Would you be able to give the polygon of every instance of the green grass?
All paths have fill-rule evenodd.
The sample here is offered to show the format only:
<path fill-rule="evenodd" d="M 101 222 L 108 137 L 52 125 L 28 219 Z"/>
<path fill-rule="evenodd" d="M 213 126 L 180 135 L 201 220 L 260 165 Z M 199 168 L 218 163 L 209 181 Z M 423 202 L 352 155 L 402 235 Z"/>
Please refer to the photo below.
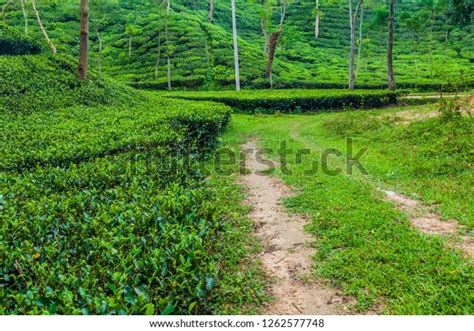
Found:
<path fill-rule="evenodd" d="M 373 125 L 373 121 L 378 121 L 375 110 L 373 116 L 357 112 L 353 115 L 342 113 L 311 116 L 256 116 L 234 115 L 231 129 L 226 135 L 242 143 L 249 135 L 261 138 L 261 145 L 275 151 L 279 149 L 281 141 L 285 140 L 290 148 L 296 149 L 311 148 L 313 159 L 321 163 L 320 154 L 325 148 L 334 147 L 345 151 L 345 138 L 332 130 L 335 121 L 345 122 L 346 118 L 352 116 L 362 116 L 357 122 L 363 128 L 360 133 L 352 132 L 356 152 L 361 146 L 370 148 L 361 163 L 370 171 L 367 177 L 357 172 L 352 176 L 328 176 L 319 171 L 311 176 L 303 174 L 311 165 L 309 158 L 298 164 L 291 156 L 287 161 L 292 173 L 277 173 L 299 193 L 284 202 L 292 211 L 311 215 L 312 220 L 306 229 L 314 234 L 317 251 L 315 258 L 315 275 L 326 279 L 334 285 L 342 288 L 344 293 L 357 297 L 356 309 L 364 311 L 380 303 L 383 313 L 398 314 L 472 314 L 474 310 L 474 299 L 472 295 L 474 269 L 470 260 L 462 256 L 460 251 L 447 247 L 443 238 L 423 234 L 412 228 L 406 216 L 391 204 L 383 200 L 382 193 L 375 189 L 379 185 L 390 187 L 394 182 L 399 184 L 394 188 L 417 189 L 418 196 L 429 204 L 430 191 L 442 198 L 435 208 L 446 216 L 451 212 L 462 222 L 469 225 L 472 218 L 472 190 L 468 184 L 472 179 L 471 162 L 465 171 L 455 168 L 444 176 L 436 174 L 421 176 L 416 172 L 417 165 L 431 162 L 444 168 L 443 162 L 451 162 L 447 156 L 451 147 L 446 145 L 446 153 L 423 153 L 437 143 L 443 145 L 447 138 L 461 149 L 461 157 L 472 157 L 465 145 L 471 135 L 468 123 L 461 124 L 439 123 L 435 119 L 406 126 L 385 123 Z M 404 175 L 389 180 L 388 171 L 404 170 Z M 329 162 L 330 168 L 340 166 L 343 162 L 332 157 Z M 432 127 L 433 133 L 426 137 L 422 134 L 426 126 Z M 416 153 L 405 153 L 403 158 L 397 154 L 419 148 Z M 381 112 L 391 113 L 399 109 L 389 109 Z M 453 125 L 459 128 L 453 135 Z M 463 201 L 459 201 L 459 196 L 464 194 Z M 414 162 L 412 169 L 406 166 Z M 442 132 L 436 131 L 438 125 Z M 432 181 L 439 177 L 438 183 Z"/>

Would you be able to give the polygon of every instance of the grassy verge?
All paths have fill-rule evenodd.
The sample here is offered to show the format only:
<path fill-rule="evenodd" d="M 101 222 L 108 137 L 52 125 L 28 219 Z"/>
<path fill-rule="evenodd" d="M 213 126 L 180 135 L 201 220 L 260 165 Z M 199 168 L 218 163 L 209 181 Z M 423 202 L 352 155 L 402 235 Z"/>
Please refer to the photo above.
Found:
<path fill-rule="evenodd" d="M 443 239 L 422 234 L 412 228 L 405 215 L 390 204 L 384 201 L 381 193 L 374 189 L 374 184 L 383 178 L 376 174 L 368 178 L 358 174 L 352 176 L 327 176 L 319 171 L 311 176 L 305 175 L 305 171 L 311 167 L 314 159 L 321 165 L 321 151 L 329 147 L 340 148 L 345 153 L 345 139 L 334 131 L 327 123 L 338 118 L 344 118 L 347 114 L 324 114 L 315 116 L 298 116 L 254 117 L 235 115 L 233 128 L 229 135 L 259 135 L 262 145 L 275 151 L 279 149 L 282 140 L 287 141 L 287 147 L 294 150 L 311 148 L 313 157 L 299 162 L 290 157 L 287 162 L 292 173 L 278 173 L 286 182 L 296 188 L 299 194 L 287 200 L 286 204 L 291 210 L 312 215 L 312 223 L 307 229 L 316 236 L 315 274 L 342 288 L 344 292 L 357 298 L 357 309 L 363 311 L 381 303 L 383 313 L 400 314 L 472 314 L 474 310 L 473 292 L 473 269 L 471 261 L 463 257 L 459 251 L 446 248 Z M 387 146 L 390 140 L 372 139 L 368 154 L 362 159 L 370 172 L 381 164 L 379 175 L 390 169 L 405 169 L 407 164 L 417 160 L 420 165 L 430 160 L 436 163 L 437 154 L 433 153 L 420 157 L 420 153 L 409 154 L 403 162 L 398 158 L 396 145 L 401 132 L 405 132 L 407 136 L 399 149 L 410 150 L 421 144 L 422 139 L 410 130 L 418 131 L 417 124 L 405 128 L 392 127 L 391 146 Z M 400 186 L 409 183 L 443 194 L 443 185 L 431 185 L 431 178 L 418 176 L 407 168 L 406 177 L 399 177 Z M 458 205 L 454 194 L 440 203 L 448 210 L 455 210 Z M 470 190 L 464 179 L 465 173 L 458 177 L 454 171 L 453 179 L 466 193 Z M 434 135 L 426 141 L 426 147 L 433 146 L 434 141 L 447 139 L 442 135 Z M 466 132 L 455 135 L 462 151 Z M 328 162 L 331 169 L 341 164 L 339 160 L 333 158 Z M 354 151 L 363 145 L 354 133 L 356 144 Z M 369 127 L 372 122 L 365 119 L 359 122 Z M 459 209 L 458 215 L 463 213 L 467 216 L 469 209 Z M 468 193 L 467 200 L 472 199 L 472 194 Z M 361 131 L 372 130 L 365 128 Z"/>

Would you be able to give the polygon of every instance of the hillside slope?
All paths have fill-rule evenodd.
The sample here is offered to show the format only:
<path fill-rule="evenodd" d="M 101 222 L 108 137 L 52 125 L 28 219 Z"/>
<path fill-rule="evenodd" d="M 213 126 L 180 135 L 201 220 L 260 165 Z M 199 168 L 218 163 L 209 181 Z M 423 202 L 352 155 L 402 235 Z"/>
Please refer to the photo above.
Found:
<path fill-rule="evenodd" d="M 91 8 L 92 65 L 122 80 L 139 86 L 145 82 L 147 87 L 164 88 L 166 79 L 166 54 L 171 55 L 173 87 L 205 88 L 210 89 L 233 84 L 233 57 L 230 16 L 230 3 L 226 1 L 215 1 L 214 21 L 207 23 L 207 1 L 176 0 L 172 2 L 171 16 L 169 22 L 169 50 L 167 50 L 164 32 L 165 10 L 153 1 L 120 1 L 114 5 L 107 1 L 93 2 Z M 395 49 L 394 56 L 396 79 L 401 86 L 418 86 L 443 83 L 448 81 L 465 83 L 474 77 L 474 29 L 472 22 L 461 27 L 448 22 L 443 4 L 437 6 L 422 2 L 415 1 L 397 4 Z M 295 0 L 289 5 L 283 32 L 274 63 L 274 80 L 277 87 L 309 86 L 314 87 L 335 85 L 339 87 L 346 85 L 349 32 L 346 3 L 326 5 L 322 0 L 322 13 L 319 38 L 314 37 L 314 0 Z M 266 87 L 267 83 L 264 77 L 265 64 L 264 39 L 261 29 L 261 4 L 239 0 L 237 13 L 242 81 L 245 86 Z M 386 78 L 386 47 L 385 8 L 369 4 L 364 15 L 361 54 L 357 78 L 357 85 L 384 86 Z M 78 42 L 78 8 L 70 0 L 53 4 L 40 2 L 45 25 L 61 53 L 75 54 Z M 22 25 L 22 15 L 20 9 L 13 6 L 7 13 L 7 22 L 16 25 Z M 274 8 L 271 30 L 275 31 L 279 17 L 278 8 Z M 29 28 L 35 35 L 40 33 L 32 20 Z M 161 41 L 160 60 L 156 71 L 158 46 Z M 103 45 L 99 55 L 99 43 Z"/>

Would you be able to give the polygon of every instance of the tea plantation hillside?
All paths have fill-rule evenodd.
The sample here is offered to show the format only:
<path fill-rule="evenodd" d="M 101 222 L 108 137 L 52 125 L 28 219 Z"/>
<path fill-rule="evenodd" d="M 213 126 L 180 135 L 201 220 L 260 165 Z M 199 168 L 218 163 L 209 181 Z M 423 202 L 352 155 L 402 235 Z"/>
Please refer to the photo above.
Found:
<path fill-rule="evenodd" d="M 218 180 L 206 181 L 205 165 L 229 121 L 230 109 L 224 105 L 208 102 L 170 101 L 141 93 L 92 71 L 87 82 L 77 81 L 75 62 L 60 55 L 49 55 L 44 46 L 29 38 L 19 37 L 14 30 L 3 28 L 0 37 L 0 128 L 0 314 L 156 314 L 217 313 L 236 309 L 247 312 L 251 303 L 263 299 L 263 287 L 258 283 L 259 275 L 249 266 L 247 270 L 237 265 L 253 245 L 244 240 L 251 228 L 241 215 L 238 203 L 225 204 L 240 199 L 238 188 L 231 184 L 226 185 Z M 256 295 L 246 298 L 240 297 L 241 286 L 248 286 Z M 239 269 L 240 279 L 225 276 L 232 268 Z M 226 295 L 218 295 L 224 288 Z"/>
<path fill-rule="evenodd" d="M 171 57 L 173 87 L 202 88 L 210 89 L 233 84 L 233 57 L 229 1 L 216 1 L 213 23 L 207 21 L 208 5 L 206 1 L 177 0 L 171 2 L 171 14 L 169 20 L 169 47 L 165 46 L 165 5 L 147 1 L 96 1 L 91 3 L 91 29 L 93 65 L 123 81 L 138 87 L 166 88 L 167 54 Z M 447 2 L 405 1 L 397 4 L 394 64 L 397 81 L 400 87 L 434 88 L 433 84 L 444 84 L 451 82 L 471 84 L 474 73 L 474 37 L 472 19 L 462 23 L 455 23 L 446 13 Z M 346 2 L 321 2 L 320 36 L 316 39 L 314 33 L 314 1 L 294 0 L 288 6 L 282 36 L 276 53 L 273 74 L 276 87 L 346 87 L 349 44 L 348 10 Z M 360 59 L 357 63 L 357 86 L 384 87 L 386 79 L 386 9 L 382 2 L 370 2 L 366 5 L 362 27 Z M 268 83 L 264 76 L 266 60 L 261 23 L 262 4 L 237 0 L 237 14 L 242 81 L 246 87 L 267 87 Z M 70 1 L 38 1 L 46 27 L 61 53 L 73 54 L 77 51 L 79 16 L 71 14 L 77 11 L 77 5 Z M 18 6 L 11 5 L 6 14 L 6 21 L 12 25 L 22 25 L 22 14 Z M 269 32 L 276 31 L 279 18 L 279 9 L 274 7 Z M 39 32 L 30 14 L 30 32 L 40 38 Z"/>

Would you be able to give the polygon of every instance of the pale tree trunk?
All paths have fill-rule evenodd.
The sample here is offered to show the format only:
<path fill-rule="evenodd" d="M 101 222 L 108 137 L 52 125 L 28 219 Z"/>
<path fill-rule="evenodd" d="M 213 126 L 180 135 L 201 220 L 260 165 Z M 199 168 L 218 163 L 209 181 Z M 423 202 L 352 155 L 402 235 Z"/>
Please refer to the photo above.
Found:
<path fill-rule="evenodd" d="M 263 50 L 265 54 L 268 54 L 268 50 L 269 38 L 268 34 L 267 29 L 263 20 L 263 18 L 261 22 L 262 33 L 264 37 L 264 45 Z"/>
<path fill-rule="evenodd" d="M 25 34 L 28 34 L 28 17 L 27 12 L 25 6 L 25 0 L 20 0 L 21 7 L 24 19 L 24 30 Z"/>
<path fill-rule="evenodd" d="M 396 87 L 393 68 L 393 54 L 394 32 L 394 18 L 395 4 L 395 0 L 390 0 L 389 9 L 388 37 L 387 44 L 387 64 L 388 84 L 388 88 L 393 91 Z"/>
<path fill-rule="evenodd" d="M 43 34 L 47 42 L 47 43 L 53 54 L 56 54 L 57 52 L 56 48 L 50 39 L 43 25 L 38 11 L 36 7 L 35 0 L 31 0 L 32 8 L 35 14 L 36 19 L 39 27 Z"/>
<path fill-rule="evenodd" d="M 80 19 L 80 36 L 79 57 L 78 76 L 79 80 L 87 80 L 88 68 L 88 49 L 89 27 L 89 0 L 81 0 L 80 5 L 80 10 L 81 14 Z"/>
<path fill-rule="evenodd" d="M 2 8 L 2 14 L 1 12 L 3 22 L 5 23 L 6 21 L 6 13 L 11 3 L 11 0 L 7 0 L 3 7 Z"/>
<path fill-rule="evenodd" d="M 99 42 L 99 46 L 98 53 L 99 53 L 97 61 L 99 72 L 101 75 L 102 73 L 102 54 L 103 42 L 99 31 L 99 27 L 96 27 L 96 34 Z"/>
<path fill-rule="evenodd" d="M 155 71 L 154 76 L 156 80 L 158 77 L 158 73 L 159 67 L 161 60 L 161 23 L 158 28 L 158 32 L 157 36 L 158 38 L 157 57 L 155 65 Z M 159 11 L 158 15 L 161 22 L 162 16 L 162 6 L 160 2 L 159 7 Z"/>
<path fill-rule="evenodd" d="M 161 60 L 161 32 L 159 29 L 158 34 L 158 42 L 157 55 L 157 59 L 155 65 L 155 71 L 154 76 L 156 80 L 158 77 L 158 71 Z"/>
<path fill-rule="evenodd" d="M 364 13 L 364 9 L 363 4 L 360 9 L 359 29 L 358 48 L 357 58 L 357 62 L 356 77 L 358 76 L 360 70 L 361 60 L 361 55 L 363 36 L 363 31 Z"/>
<path fill-rule="evenodd" d="M 100 74 L 102 74 L 102 54 L 103 44 L 103 40 L 100 33 L 101 26 L 102 22 L 106 19 L 107 15 L 108 14 L 104 14 L 103 18 L 101 20 L 97 21 L 95 21 L 95 30 L 99 44 L 98 50 L 97 65 L 98 69 Z"/>
<path fill-rule="evenodd" d="M 357 7 L 353 11 L 352 0 L 348 0 L 349 6 L 349 12 L 350 34 L 350 41 L 349 64 L 349 73 L 348 77 L 349 85 L 349 89 L 354 89 L 355 85 L 354 62 L 355 64 L 355 46 L 356 22 L 360 7 L 364 0 L 358 0 Z"/>
<path fill-rule="evenodd" d="M 238 43 L 237 36 L 236 10 L 235 0 L 231 0 L 232 18 L 233 41 L 234 55 L 234 61 L 235 81 L 235 85 L 236 91 L 240 91 L 241 88 L 240 83 L 239 61 Z"/>
<path fill-rule="evenodd" d="M 171 81 L 171 61 L 170 57 L 169 40 L 169 27 L 168 27 L 170 12 L 171 4 L 171 0 L 167 0 L 166 14 L 165 25 L 166 42 L 167 50 L 167 82 L 168 90 L 172 90 Z"/>
<path fill-rule="evenodd" d="M 212 22 L 213 18 L 214 8 L 214 2 L 213 0 L 209 0 L 209 6 L 208 21 L 209 23 Z"/>
<path fill-rule="evenodd" d="M 131 33 L 129 33 L 128 48 L 128 57 L 131 57 L 132 53 L 132 48 L 133 34 Z"/>
<path fill-rule="evenodd" d="M 315 10 L 316 8 L 315 23 L 315 28 L 314 32 L 315 34 L 315 38 L 319 38 L 320 31 L 319 26 L 320 28 L 320 17 L 319 4 L 319 0 L 316 0 L 316 5 Z"/>

